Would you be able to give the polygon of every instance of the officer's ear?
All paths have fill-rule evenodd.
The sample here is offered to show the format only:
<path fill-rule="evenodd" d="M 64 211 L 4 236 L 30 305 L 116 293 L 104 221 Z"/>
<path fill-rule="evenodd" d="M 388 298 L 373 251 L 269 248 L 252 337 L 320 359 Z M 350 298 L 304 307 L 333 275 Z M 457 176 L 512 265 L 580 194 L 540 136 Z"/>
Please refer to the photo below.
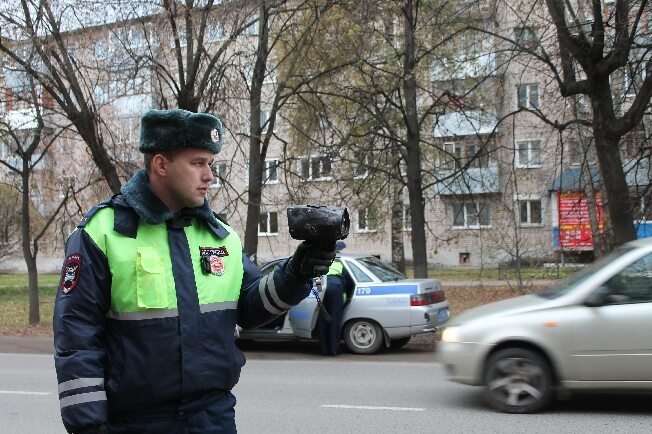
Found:
<path fill-rule="evenodd" d="M 165 177 L 168 175 L 169 165 L 172 160 L 166 153 L 156 153 L 152 158 L 150 165 L 150 169 L 153 174 L 161 177 Z"/>

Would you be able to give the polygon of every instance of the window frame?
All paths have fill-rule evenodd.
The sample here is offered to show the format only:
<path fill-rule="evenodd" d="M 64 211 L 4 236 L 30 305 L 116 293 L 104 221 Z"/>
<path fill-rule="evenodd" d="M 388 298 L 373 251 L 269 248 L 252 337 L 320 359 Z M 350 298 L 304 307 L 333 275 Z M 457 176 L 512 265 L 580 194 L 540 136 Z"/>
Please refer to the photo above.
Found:
<path fill-rule="evenodd" d="M 518 168 L 542 168 L 542 140 L 538 139 L 529 139 L 527 140 L 517 140 L 515 143 L 515 166 Z M 527 162 L 521 162 L 521 144 L 528 144 L 526 151 L 528 157 Z M 532 143 L 538 143 L 538 161 L 532 164 L 533 158 L 533 150 Z"/>
<path fill-rule="evenodd" d="M 517 85 L 517 108 L 534 109 L 539 109 L 541 104 L 541 100 L 538 87 L 538 83 L 523 83 Z M 536 93 L 536 103 L 534 105 L 532 95 Z"/>
<path fill-rule="evenodd" d="M 278 170 L 279 166 L 279 159 L 265 159 L 263 166 L 263 184 L 269 185 L 270 184 L 278 184 L 279 182 Z M 270 180 L 270 174 L 273 170 L 274 178 Z"/>
<path fill-rule="evenodd" d="M 226 162 L 221 161 L 219 162 L 214 162 L 211 168 L 214 178 L 212 182 L 207 186 L 210 188 L 218 188 L 222 186 L 224 181 L 227 179 L 228 165 Z"/>
<path fill-rule="evenodd" d="M 274 211 L 261 211 L 259 216 L 258 231 L 258 236 L 276 236 L 279 234 L 278 227 L 278 212 Z M 261 231 L 263 228 L 263 222 L 265 227 L 265 231 Z M 275 232 L 273 230 L 275 225 Z"/>
<path fill-rule="evenodd" d="M 516 213 L 518 217 L 518 227 L 543 227 L 543 202 L 541 196 L 527 195 L 517 195 L 513 198 L 516 204 Z M 532 222 L 532 210 L 531 203 L 539 203 L 539 222 Z M 527 221 L 523 221 L 522 205 L 525 204 L 526 206 Z"/>
<path fill-rule="evenodd" d="M 329 181 L 333 180 L 333 161 L 328 155 L 320 155 L 318 156 L 304 156 L 298 158 L 298 172 L 302 182 L 321 181 Z M 319 169 L 320 177 L 313 177 L 314 167 L 314 161 L 319 160 Z M 324 171 L 324 161 L 328 161 L 329 168 L 327 176 L 321 176 Z M 305 166 L 303 165 L 307 163 L 307 173 L 304 173 Z"/>
<path fill-rule="evenodd" d="M 378 223 L 374 211 L 367 207 L 362 208 L 358 208 L 356 211 L 356 233 L 374 233 L 378 231 Z M 364 227 L 360 226 L 363 221 L 364 223 Z M 360 215 L 362 211 L 363 215 Z"/>
<path fill-rule="evenodd" d="M 453 216 L 452 229 L 457 230 L 464 230 L 469 229 L 476 230 L 480 229 L 491 228 L 492 224 L 492 217 L 491 213 L 492 211 L 491 202 L 487 200 L 474 199 L 472 200 L 458 200 L 452 202 L 453 212 Z M 474 204 L 478 214 L 472 213 L 476 215 L 477 224 L 469 224 L 469 210 L 468 205 Z M 464 223 L 463 225 L 456 225 L 456 218 L 458 214 L 456 210 L 457 205 L 462 207 Z M 488 220 L 487 224 L 481 224 L 481 214 L 485 212 Z"/>

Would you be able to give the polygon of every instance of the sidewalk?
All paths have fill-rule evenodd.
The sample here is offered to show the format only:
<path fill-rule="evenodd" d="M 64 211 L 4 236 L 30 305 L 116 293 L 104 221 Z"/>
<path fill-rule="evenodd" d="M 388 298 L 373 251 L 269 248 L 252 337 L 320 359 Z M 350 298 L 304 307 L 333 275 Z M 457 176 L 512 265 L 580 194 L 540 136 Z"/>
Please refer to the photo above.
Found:
<path fill-rule="evenodd" d="M 50 336 L 0 336 L 0 353 L 15 353 L 44 354 L 54 354 L 53 338 Z"/>

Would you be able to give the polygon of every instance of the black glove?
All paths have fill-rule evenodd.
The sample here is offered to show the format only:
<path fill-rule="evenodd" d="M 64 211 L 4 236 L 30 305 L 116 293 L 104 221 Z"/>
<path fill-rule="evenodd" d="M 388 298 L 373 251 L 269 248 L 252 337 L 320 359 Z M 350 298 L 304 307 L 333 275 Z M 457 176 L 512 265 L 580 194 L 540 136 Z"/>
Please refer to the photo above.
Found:
<path fill-rule="evenodd" d="M 307 281 L 313 278 L 327 273 L 336 255 L 335 250 L 335 243 L 332 243 L 332 246 L 326 246 L 322 244 L 313 243 L 308 241 L 303 241 L 297 248 L 294 253 L 288 264 L 288 271 L 295 276 L 300 279 Z"/>
<path fill-rule="evenodd" d="M 102 424 L 103 425 L 99 425 L 86 427 L 78 431 L 75 431 L 75 434 L 108 434 L 108 429 L 106 425 Z"/>

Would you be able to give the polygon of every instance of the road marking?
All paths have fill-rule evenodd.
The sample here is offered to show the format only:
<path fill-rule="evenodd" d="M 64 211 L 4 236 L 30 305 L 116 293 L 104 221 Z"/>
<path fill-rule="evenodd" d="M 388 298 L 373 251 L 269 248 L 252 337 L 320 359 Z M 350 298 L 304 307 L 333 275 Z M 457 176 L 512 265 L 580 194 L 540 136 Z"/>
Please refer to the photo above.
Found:
<path fill-rule="evenodd" d="M 378 410 L 401 411 L 411 411 L 416 412 L 425 411 L 425 408 L 394 407 L 374 406 L 349 405 L 338 405 L 332 404 L 334 405 L 322 405 L 319 407 L 326 408 L 353 409 L 366 410 Z"/>
<path fill-rule="evenodd" d="M 0 390 L 0 394 L 8 394 L 27 395 L 52 395 L 52 393 L 46 392 L 38 392 L 18 391 L 6 391 Z"/>

